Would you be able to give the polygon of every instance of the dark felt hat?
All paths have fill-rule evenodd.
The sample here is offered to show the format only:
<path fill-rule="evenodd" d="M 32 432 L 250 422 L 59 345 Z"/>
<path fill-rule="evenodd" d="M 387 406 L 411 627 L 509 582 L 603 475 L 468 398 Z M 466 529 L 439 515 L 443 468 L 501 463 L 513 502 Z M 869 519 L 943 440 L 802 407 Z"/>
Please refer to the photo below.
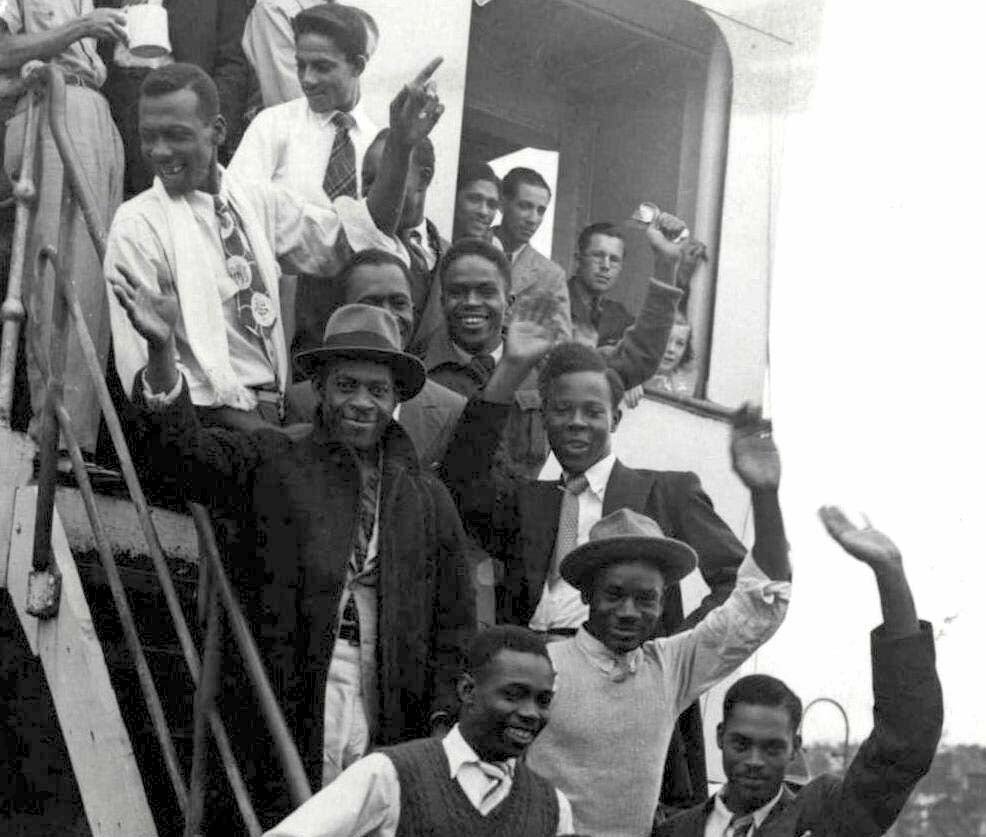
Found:
<path fill-rule="evenodd" d="M 295 367 L 307 377 L 315 376 L 327 360 L 338 357 L 368 360 L 388 365 L 393 371 L 395 389 L 401 401 L 409 400 L 420 391 L 426 380 L 425 368 L 418 358 L 401 350 L 401 340 L 399 326 L 394 316 L 384 309 L 363 304 L 351 304 L 338 307 L 326 324 L 322 346 L 297 353 L 294 357 Z"/>
<path fill-rule="evenodd" d="M 679 581 L 691 572 L 697 564 L 697 556 L 693 548 L 684 542 L 666 537 L 656 520 L 624 507 L 604 517 L 591 528 L 588 541 L 572 550 L 563 560 L 559 570 L 562 578 L 577 589 L 587 591 L 597 571 L 612 564 L 639 561 L 649 562 L 662 572 L 666 585 Z"/>

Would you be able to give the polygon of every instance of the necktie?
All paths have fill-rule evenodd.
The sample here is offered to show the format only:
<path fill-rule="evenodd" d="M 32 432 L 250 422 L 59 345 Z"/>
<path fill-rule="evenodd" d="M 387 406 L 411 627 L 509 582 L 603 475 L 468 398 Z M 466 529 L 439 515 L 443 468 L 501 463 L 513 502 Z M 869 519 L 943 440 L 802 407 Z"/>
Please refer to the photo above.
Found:
<path fill-rule="evenodd" d="M 474 355 L 466 368 L 470 377 L 475 381 L 479 389 L 484 388 L 488 382 L 496 365 L 496 362 L 492 355 L 487 353 L 479 353 Z"/>
<path fill-rule="evenodd" d="M 354 539 L 350 562 L 350 568 L 356 577 L 365 569 L 369 546 L 375 524 L 378 501 L 379 471 L 377 464 L 359 460 L 360 484 L 360 499 L 357 515 Z"/>
<path fill-rule="evenodd" d="M 413 309 L 416 316 L 421 316 L 430 286 L 431 272 L 428 264 L 426 252 L 421 240 L 421 236 L 419 230 L 407 230 L 402 235 L 402 240 L 409 254 L 411 275 L 413 279 L 411 290 Z"/>
<path fill-rule="evenodd" d="M 549 581 L 549 586 L 554 586 L 560 578 L 560 568 L 562 560 L 577 545 L 579 522 L 579 496 L 588 486 L 588 481 L 584 474 L 579 474 L 568 480 L 560 487 L 564 494 L 561 506 L 554 554 Z"/>
<path fill-rule="evenodd" d="M 336 129 L 335 135 L 323 182 L 323 189 L 330 199 L 343 195 L 355 198 L 357 194 L 356 183 L 356 168 L 355 149 L 349 133 L 355 126 L 355 121 L 350 114 L 336 111 L 330 119 Z"/>
<path fill-rule="evenodd" d="M 726 837 L 748 837 L 754 833 L 754 817 L 752 813 L 741 815 L 734 815 L 728 828 Z"/>
<path fill-rule="evenodd" d="M 510 766 L 505 763 L 488 763 L 480 761 L 476 764 L 491 782 L 480 801 L 479 810 L 481 814 L 486 815 L 504 800 L 510 792 L 512 781 Z"/>
<path fill-rule="evenodd" d="M 214 195 L 214 207 L 219 222 L 220 234 L 227 273 L 238 288 L 235 299 L 240 324 L 244 330 L 258 339 L 262 345 L 276 377 L 277 371 L 271 339 L 271 329 L 277 318 L 277 313 L 261 277 L 257 264 L 244 231 L 242 221 L 235 209 L 222 197 Z"/>

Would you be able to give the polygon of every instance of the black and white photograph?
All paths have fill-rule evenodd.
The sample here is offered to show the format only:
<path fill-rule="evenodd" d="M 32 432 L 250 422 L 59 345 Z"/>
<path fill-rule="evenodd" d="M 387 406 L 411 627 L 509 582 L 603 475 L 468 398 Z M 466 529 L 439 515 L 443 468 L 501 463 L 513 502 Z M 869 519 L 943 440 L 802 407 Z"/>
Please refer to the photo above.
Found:
<path fill-rule="evenodd" d="M 986 355 L 986 294 L 973 249 L 982 236 L 986 133 L 977 83 L 986 76 L 986 8 L 956 0 L 934 5 L 819 0 L 0 0 L 0 832 L 11 837 L 879 837 L 986 836 L 986 717 L 980 659 L 986 621 L 981 499 L 986 460 L 975 362 Z"/>

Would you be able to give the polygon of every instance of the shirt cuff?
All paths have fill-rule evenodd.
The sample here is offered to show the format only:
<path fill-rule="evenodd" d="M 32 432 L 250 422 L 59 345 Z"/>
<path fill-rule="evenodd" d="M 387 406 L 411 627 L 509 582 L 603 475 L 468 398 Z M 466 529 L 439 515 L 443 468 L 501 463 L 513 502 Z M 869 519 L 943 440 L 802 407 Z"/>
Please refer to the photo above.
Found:
<path fill-rule="evenodd" d="M 182 376 L 179 372 L 177 383 L 168 393 L 157 393 L 151 390 L 146 379 L 146 368 L 141 373 L 142 391 L 147 408 L 152 411 L 162 411 L 176 401 L 181 393 L 182 388 L 184 381 Z"/>
<path fill-rule="evenodd" d="M 765 603 L 773 604 L 776 598 L 786 602 L 790 602 L 791 582 L 774 580 L 767 576 L 749 553 L 744 559 L 739 568 L 736 581 L 737 588 L 746 591 L 756 591 Z"/>

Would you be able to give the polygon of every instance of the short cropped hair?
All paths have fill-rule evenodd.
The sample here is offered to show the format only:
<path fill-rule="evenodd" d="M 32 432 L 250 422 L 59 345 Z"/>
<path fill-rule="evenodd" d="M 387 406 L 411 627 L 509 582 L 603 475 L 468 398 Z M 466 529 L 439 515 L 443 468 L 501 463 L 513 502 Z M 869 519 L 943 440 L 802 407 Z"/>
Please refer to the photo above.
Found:
<path fill-rule="evenodd" d="M 723 723 L 725 724 L 736 705 L 741 704 L 785 709 L 789 714 L 792 732 L 797 732 L 800 726 L 803 712 L 801 699 L 782 681 L 766 674 L 755 674 L 742 677 L 731 685 L 725 696 L 723 706 Z"/>
<path fill-rule="evenodd" d="M 547 404 L 551 386 L 555 380 L 563 375 L 581 372 L 598 372 L 604 375 L 611 391 L 611 406 L 615 413 L 624 397 L 625 387 L 618 373 L 609 366 L 601 354 L 595 348 L 574 342 L 565 342 L 556 346 L 549 352 L 539 373 L 538 388 L 543 404 Z"/>
<path fill-rule="evenodd" d="M 428 169 L 432 173 L 427 182 L 429 183 L 434 174 L 436 160 L 434 146 L 430 137 L 426 136 L 413 146 L 412 155 L 412 163 L 419 169 Z M 390 133 L 390 127 L 382 128 L 373 140 L 371 147 L 385 142 Z"/>
<path fill-rule="evenodd" d="M 460 165 L 457 175 L 456 194 L 472 183 L 479 181 L 487 181 L 495 185 L 499 196 L 503 194 L 502 183 L 493 170 L 486 162 L 465 162 Z"/>
<path fill-rule="evenodd" d="M 520 186 L 524 184 L 545 189 L 550 199 L 552 191 L 545 179 L 535 170 L 523 167 L 515 167 L 506 174 L 502 181 L 502 193 L 504 198 L 511 199 L 515 197 Z"/>
<path fill-rule="evenodd" d="M 580 232 L 577 241 L 578 252 L 581 253 L 585 252 L 589 245 L 592 237 L 597 234 L 618 239 L 625 242 L 624 234 L 618 226 L 608 221 L 600 221 L 588 225 Z"/>
<path fill-rule="evenodd" d="M 367 24 L 364 17 L 353 7 L 340 3 L 333 2 L 320 4 L 301 11 L 292 19 L 292 29 L 296 40 L 304 34 L 316 34 L 330 39 L 350 64 L 354 64 L 359 56 L 366 57 L 368 36 Z"/>
<path fill-rule="evenodd" d="M 475 634 L 466 651 L 465 672 L 476 679 L 481 678 L 483 672 L 496 655 L 505 650 L 537 655 L 551 662 L 546 643 L 542 636 L 527 628 L 514 625 L 497 625 L 485 629 Z"/>
<path fill-rule="evenodd" d="M 511 277 L 511 266 L 505 255 L 500 249 L 483 239 L 476 237 L 465 237 L 458 240 L 451 245 L 442 258 L 439 269 L 443 280 L 448 273 L 451 265 L 459 259 L 468 256 L 478 256 L 491 262 L 497 269 L 503 281 L 505 294 L 510 295 L 512 282 Z"/>
<path fill-rule="evenodd" d="M 354 272 L 359 268 L 365 266 L 392 266 L 398 268 L 407 281 L 409 293 L 412 285 L 412 278 L 408 266 L 399 258 L 393 254 L 379 249 L 370 248 L 355 253 L 341 269 L 335 280 L 336 284 L 342 289 L 344 298 L 350 296 L 349 282 Z"/>
<path fill-rule="evenodd" d="M 145 77 L 140 88 L 140 96 L 153 98 L 184 90 L 191 90 L 198 100 L 198 114 L 205 121 L 213 120 L 220 112 L 219 96 L 215 81 L 203 70 L 195 64 L 178 62 L 151 70 Z"/>

